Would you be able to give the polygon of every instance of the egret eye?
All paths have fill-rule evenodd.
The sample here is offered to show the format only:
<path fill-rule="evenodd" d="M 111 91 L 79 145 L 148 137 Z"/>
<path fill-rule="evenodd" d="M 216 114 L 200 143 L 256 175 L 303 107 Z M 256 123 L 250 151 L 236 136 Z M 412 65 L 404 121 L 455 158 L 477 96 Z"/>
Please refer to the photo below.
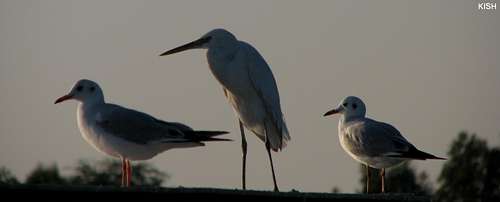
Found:
<path fill-rule="evenodd" d="M 79 92 L 81 92 L 83 89 L 83 87 L 81 86 L 77 86 L 76 90 Z"/>
<path fill-rule="evenodd" d="M 356 109 L 357 107 L 356 103 L 353 103 L 352 106 L 353 109 Z"/>
<path fill-rule="evenodd" d="M 348 107 L 348 103 L 343 103 L 344 108 L 345 107 Z"/>
<path fill-rule="evenodd" d="M 89 92 L 94 92 L 95 91 L 95 87 L 93 86 L 92 87 L 91 86 L 89 90 L 91 91 Z"/>

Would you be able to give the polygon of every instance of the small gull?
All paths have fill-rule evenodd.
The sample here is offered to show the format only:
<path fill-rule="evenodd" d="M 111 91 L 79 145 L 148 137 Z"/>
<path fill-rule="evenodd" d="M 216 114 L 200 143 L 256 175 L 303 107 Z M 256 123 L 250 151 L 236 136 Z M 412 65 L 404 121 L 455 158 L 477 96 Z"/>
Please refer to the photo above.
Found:
<path fill-rule="evenodd" d="M 326 112 L 324 116 L 336 114 L 341 114 L 339 121 L 338 130 L 340 143 L 342 147 L 351 157 L 365 165 L 367 170 L 367 193 L 369 190 L 369 167 L 381 169 L 380 175 L 382 184 L 382 192 L 385 192 L 384 179 L 385 173 L 385 169 L 399 164 L 407 160 L 444 159 L 419 150 L 412 144 L 405 139 L 395 127 L 387 123 L 376 121 L 365 117 L 366 111 L 365 105 L 360 98 L 353 96 L 349 96 L 342 100 L 337 108 Z"/>
<path fill-rule="evenodd" d="M 80 131 L 84 139 L 97 150 L 122 160 L 122 186 L 130 186 L 131 176 L 131 169 L 129 160 L 147 160 L 166 150 L 177 148 L 186 148 L 204 146 L 204 141 L 230 141 L 229 139 L 215 138 L 216 136 L 228 133 L 224 131 L 197 131 L 183 124 L 175 122 L 168 122 L 157 119 L 147 114 L 117 105 L 111 104 L 105 102 L 103 92 L 97 83 L 86 79 L 82 79 L 77 82 L 69 93 L 56 100 L 55 104 L 71 99 L 79 101 L 77 112 L 77 120 Z"/>

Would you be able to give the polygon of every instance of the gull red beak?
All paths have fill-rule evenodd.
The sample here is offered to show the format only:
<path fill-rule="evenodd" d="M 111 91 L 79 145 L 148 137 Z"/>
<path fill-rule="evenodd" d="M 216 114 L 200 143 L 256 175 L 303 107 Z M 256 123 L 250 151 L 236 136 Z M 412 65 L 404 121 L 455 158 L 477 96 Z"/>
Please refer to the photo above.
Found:
<path fill-rule="evenodd" d="M 72 99 L 73 97 L 72 95 L 68 94 L 66 95 L 65 95 L 57 99 L 54 103 L 55 104 L 62 102 L 66 100 Z"/>
<path fill-rule="evenodd" d="M 331 110 L 325 113 L 323 116 L 327 116 L 339 113 L 341 111 L 338 109 L 335 109 Z"/>

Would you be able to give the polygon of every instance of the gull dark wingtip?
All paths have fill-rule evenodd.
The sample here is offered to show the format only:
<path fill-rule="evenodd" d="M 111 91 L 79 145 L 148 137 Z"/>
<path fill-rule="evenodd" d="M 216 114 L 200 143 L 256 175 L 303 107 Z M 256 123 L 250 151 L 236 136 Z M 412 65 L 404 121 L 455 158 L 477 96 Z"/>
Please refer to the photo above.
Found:
<path fill-rule="evenodd" d="M 231 142 L 235 140 L 224 138 L 211 138 L 207 140 L 203 140 L 206 141 L 231 141 Z"/>

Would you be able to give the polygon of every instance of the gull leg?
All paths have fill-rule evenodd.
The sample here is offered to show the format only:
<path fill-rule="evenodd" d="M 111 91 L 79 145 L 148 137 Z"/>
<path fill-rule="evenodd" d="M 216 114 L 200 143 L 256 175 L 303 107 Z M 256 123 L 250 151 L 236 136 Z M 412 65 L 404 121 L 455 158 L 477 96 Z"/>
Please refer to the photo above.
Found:
<path fill-rule="evenodd" d="M 242 154 L 242 189 L 245 190 L 246 188 L 246 165 L 247 147 L 247 143 L 244 131 L 244 129 L 243 125 L 241 121 L 239 121 L 240 130 L 241 136 L 241 140 Z"/>
<path fill-rule="evenodd" d="M 130 187 L 131 177 L 131 170 L 130 161 L 128 160 L 126 160 L 127 177 L 126 184 L 127 187 Z"/>
<path fill-rule="evenodd" d="M 369 167 L 366 163 L 365 168 L 366 166 L 366 180 L 367 178 L 366 185 L 366 193 L 369 193 L 370 191 L 370 176 Z"/>
<path fill-rule="evenodd" d="M 122 158 L 122 173 L 121 178 L 122 176 L 121 182 L 121 186 L 124 187 L 125 187 L 126 181 L 126 162 L 124 158 Z"/>
<path fill-rule="evenodd" d="M 266 144 L 265 142 L 267 152 L 269 157 L 272 173 L 273 180 L 274 184 L 274 190 L 275 192 L 279 192 L 279 191 L 276 180 L 274 168 L 273 163 L 272 157 L 270 151 L 270 147 L 269 142 L 267 138 L 267 134 L 266 137 Z"/>
<path fill-rule="evenodd" d="M 384 193 L 385 193 L 385 178 L 384 180 L 385 176 L 385 168 L 382 168 L 380 173 L 381 181 L 381 192 Z"/>

